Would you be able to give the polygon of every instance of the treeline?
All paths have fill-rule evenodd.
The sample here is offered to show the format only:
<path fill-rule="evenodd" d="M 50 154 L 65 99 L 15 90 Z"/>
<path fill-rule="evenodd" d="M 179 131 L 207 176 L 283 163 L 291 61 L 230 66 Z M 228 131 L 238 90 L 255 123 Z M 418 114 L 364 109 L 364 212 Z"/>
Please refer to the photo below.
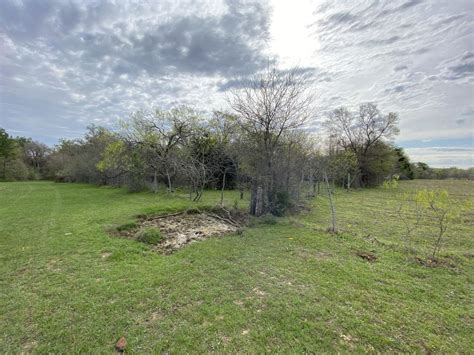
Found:
<path fill-rule="evenodd" d="M 297 209 L 305 194 L 314 194 L 318 182 L 333 183 L 348 187 L 375 186 L 396 175 L 406 179 L 430 177 L 424 164 L 412 164 L 401 148 L 394 147 L 390 140 L 398 133 L 398 116 L 394 113 L 383 114 L 373 103 L 362 104 L 355 113 L 341 107 L 330 114 L 325 123 L 330 139 L 323 141 L 305 130 L 304 125 L 314 114 L 311 105 L 314 100 L 305 79 L 298 70 L 283 71 L 269 70 L 263 74 L 254 77 L 229 95 L 230 112 L 217 111 L 208 116 L 183 105 L 169 110 L 139 111 L 121 123 L 120 129 L 114 131 L 92 125 L 82 139 L 63 140 L 53 149 L 30 139 L 10 137 L 5 130 L 0 130 L 0 180 L 50 179 L 59 182 L 78 182 L 116 186 L 127 186 L 130 191 L 151 190 L 156 192 L 162 189 L 172 193 L 177 188 L 189 190 L 189 198 L 198 202 L 206 188 L 219 189 L 223 193 L 225 189 L 240 189 L 241 197 L 246 189 L 251 191 L 250 212 L 255 215 L 269 213 L 280 215 L 291 209 Z"/>
<path fill-rule="evenodd" d="M 7 181 L 35 180 L 48 178 L 49 174 L 49 170 L 48 163 L 52 149 L 42 143 L 34 141 L 30 138 L 20 137 L 13 138 L 4 129 L 0 127 L 0 180 Z"/>
<path fill-rule="evenodd" d="M 465 179 L 474 180 L 474 167 L 466 169 L 462 169 L 454 167 L 446 168 L 433 168 L 428 166 L 428 164 L 421 162 L 413 164 L 412 168 L 414 173 L 414 178 L 419 179 Z"/>

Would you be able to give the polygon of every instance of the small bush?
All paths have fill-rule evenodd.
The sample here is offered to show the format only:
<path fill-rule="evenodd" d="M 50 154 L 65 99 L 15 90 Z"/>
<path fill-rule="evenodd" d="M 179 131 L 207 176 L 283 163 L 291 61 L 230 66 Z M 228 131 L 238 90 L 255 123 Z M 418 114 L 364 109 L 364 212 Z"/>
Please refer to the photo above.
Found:
<path fill-rule="evenodd" d="M 149 227 L 147 228 L 141 229 L 141 230 L 137 232 L 135 236 L 137 240 L 143 243 L 153 245 L 157 244 L 163 240 L 163 237 L 159 229 L 155 227 Z"/>
<path fill-rule="evenodd" d="M 278 224 L 278 218 L 271 214 L 266 214 L 259 217 L 251 216 L 247 223 L 248 227 L 257 227 L 263 225 L 274 225 Z"/>
<path fill-rule="evenodd" d="M 268 214 L 259 218 L 258 221 L 260 224 L 269 225 L 276 225 L 278 222 L 276 217 L 270 214 Z"/>
<path fill-rule="evenodd" d="M 186 210 L 186 214 L 190 215 L 194 214 L 198 214 L 202 213 L 202 210 L 201 210 L 197 208 L 190 208 Z"/>
<path fill-rule="evenodd" d="M 388 179 L 383 182 L 383 188 L 386 189 L 397 189 L 398 187 L 398 182 L 400 178 L 398 175 L 394 175 L 389 179 Z"/>
<path fill-rule="evenodd" d="M 134 192 L 138 192 L 145 191 L 146 189 L 146 184 L 144 179 L 142 175 L 140 174 L 130 174 L 127 179 L 126 184 L 128 191 L 133 193 Z"/>
<path fill-rule="evenodd" d="M 293 201 L 292 203 L 290 195 L 288 192 L 282 191 L 284 192 L 278 192 L 276 195 L 276 202 L 275 206 L 272 210 L 271 213 L 276 216 L 284 216 L 286 212 L 287 212 L 293 208 L 294 206 Z"/>
<path fill-rule="evenodd" d="M 138 226 L 135 222 L 131 222 L 118 226 L 117 229 L 119 231 L 125 231 L 133 229 L 138 227 Z"/>
<path fill-rule="evenodd" d="M 3 173 L 4 176 L 6 181 L 23 181 L 28 179 L 29 175 L 29 171 L 27 167 L 23 162 L 22 160 L 18 159 L 10 161 L 5 164 L 5 170 Z M 2 164 L 3 166 L 3 161 Z"/>

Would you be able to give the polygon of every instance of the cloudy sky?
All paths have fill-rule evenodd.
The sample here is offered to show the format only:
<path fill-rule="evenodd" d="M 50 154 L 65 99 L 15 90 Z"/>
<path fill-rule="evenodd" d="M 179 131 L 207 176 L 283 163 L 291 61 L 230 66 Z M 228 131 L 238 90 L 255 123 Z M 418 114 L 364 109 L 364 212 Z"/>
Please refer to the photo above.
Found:
<path fill-rule="evenodd" d="M 425 161 L 435 166 L 474 166 L 474 1 L 468 0 L 335 1 L 278 0 L 270 1 L 221 0 L 64 1 L 53 0 L 1 0 L 0 5 L 0 125 L 13 135 L 29 136 L 52 145 L 60 138 L 74 138 L 83 135 L 86 126 L 92 123 L 113 127 L 117 120 L 138 109 L 186 104 L 207 110 L 225 108 L 224 93 L 240 79 L 258 72 L 274 61 L 282 68 L 297 65 L 313 74 L 320 115 L 311 123 L 311 130 L 317 131 L 324 112 L 342 105 L 353 107 L 362 102 L 373 101 L 384 111 L 397 111 L 401 118 L 401 133 L 396 142 L 405 148 L 414 161 Z"/>

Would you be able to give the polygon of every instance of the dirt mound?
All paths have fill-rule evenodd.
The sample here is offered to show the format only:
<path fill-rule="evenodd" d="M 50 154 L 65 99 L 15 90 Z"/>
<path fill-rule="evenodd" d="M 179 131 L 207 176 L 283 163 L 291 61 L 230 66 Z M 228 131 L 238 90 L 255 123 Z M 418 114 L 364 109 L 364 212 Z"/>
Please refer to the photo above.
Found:
<path fill-rule="evenodd" d="M 153 250 L 169 253 L 181 248 L 187 244 L 212 237 L 221 236 L 239 231 L 243 222 L 241 217 L 238 213 L 236 218 L 228 211 L 218 211 L 214 210 L 210 211 L 191 210 L 186 212 L 167 215 L 149 216 L 143 217 L 135 223 L 131 224 L 131 227 L 124 230 L 119 227 L 113 234 L 131 239 L 135 239 L 139 232 L 148 228 L 158 228 L 163 237 L 160 242 L 152 246 Z"/>

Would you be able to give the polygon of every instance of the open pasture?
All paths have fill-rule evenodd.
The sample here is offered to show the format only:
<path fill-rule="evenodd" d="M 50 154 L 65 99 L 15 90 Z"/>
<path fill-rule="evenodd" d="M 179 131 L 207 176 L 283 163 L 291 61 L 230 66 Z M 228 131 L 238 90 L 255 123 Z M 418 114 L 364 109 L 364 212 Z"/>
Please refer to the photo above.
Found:
<path fill-rule="evenodd" d="M 155 352 L 244 352 L 398 351 L 451 353 L 471 351 L 474 347 L 472 336 L 473 317 L 472 288 L 474 272 L 473 265 L 472 213 L 465 216 L 465 224 L 450 227 L 441 255 L 453 262 L 452 266 L 428 267 L 420 265 L 404 250 L 401 237 L 403 231 L 396 218 L 398 192 L 435 185 L 458 195 L 474 194 L 473 181 L 401 181 L 398 191 L 371 189 L 348 192 L 337 190 L 335 197 L 340 234 L 333 235 L 325 232 L 329 222 L 327 199 L 322 196 L 316 198 L 311 212 L 294 217 L 267 219 L 254 223 L 240 235 L 235 234 L 193 243 L 170 255 L 160 255 L 139 242 L 110 236 L 106 231 L 111 227 L 134 221 L 137 214 L 170 213 L 194 206 L 184 195 L 129 193 L 122 189 L 102 188 L 78 184 L 58 184 L 47 182 L 0 183 L 1 316 L 0 325 L 0 352 L 5 353 L 31 352 L 46 353 L 111 353 L 118 338 L 124 335 L 128 343 L 126 351 L 136 353 Z M 208 191 L 198 206 L 215 205 L 219 200 L 219 193 Z M 237 192 L 226 192 L 226 205 L 248 203 L 239 200 Z M 415 247 L 422 254 L 426 252 L 428 235 L 414 241 Z M 370 262 L 358 256 L 362 251 L 375 255 L 377 260 Z"/>

